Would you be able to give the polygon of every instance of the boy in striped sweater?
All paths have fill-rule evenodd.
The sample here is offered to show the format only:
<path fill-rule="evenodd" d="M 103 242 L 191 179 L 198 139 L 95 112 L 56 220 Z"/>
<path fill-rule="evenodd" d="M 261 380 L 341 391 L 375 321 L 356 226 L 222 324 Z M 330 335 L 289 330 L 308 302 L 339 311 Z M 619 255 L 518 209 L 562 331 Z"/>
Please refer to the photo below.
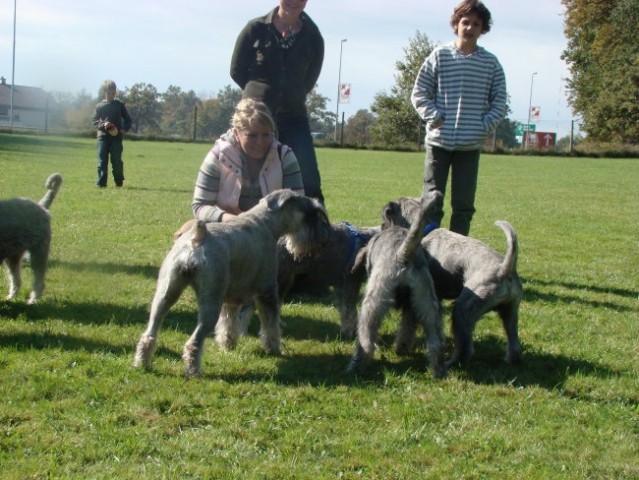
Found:
<path fill-rule="evenodd" d="M 491 13 L 480 0 L 464 0 L 454 8 L 450 23 L 457 37 L 455 41 L 434 49 L 422 66 L 416 79 L 411 98 L 413 105 L 418 113 L 426 122 L 426 153 L 423 194 L 436 189 L 445 194 L 449 171 L 451 172 L 451 208 L 450 230 L 468 236 L 472 218 L 475 211 L 474 202 L 477 183 L 480 152 L 488 133 L 495 129 L 506 113 L 507 99 L 505 75 L 497 57 L 476 44 L 479 37 L 491 29 Z M 439 225 L 444 212 L 440 209 L 432 220 Z"/>

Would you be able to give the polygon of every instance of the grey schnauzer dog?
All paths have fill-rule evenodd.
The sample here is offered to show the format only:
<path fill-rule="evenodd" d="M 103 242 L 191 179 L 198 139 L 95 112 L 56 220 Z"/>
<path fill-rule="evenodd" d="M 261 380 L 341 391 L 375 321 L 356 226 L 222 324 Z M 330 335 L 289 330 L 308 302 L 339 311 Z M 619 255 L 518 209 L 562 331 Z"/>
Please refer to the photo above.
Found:
<path fill-rule="evenodd" d="M 383 319 L 391 307 L 396 306 L 402 309 L 402 318 L 394 347 L 398 353 L 406 353 L 412 344 L 416 327 L 420 325 L 425 329 L 427 347 L 431 370 L 435 379 L 447 376 L 443 358 L 444 339 L 439 304 L 435 293 L 433 281 L 430 275 L 426 255 L 420 244 L 425 223 L 442 196 L 440 192 L 433 191 L 426 196 L 420 208 L 420 218 L 408 230 L 398 226 L 390 226 L 374 236 L 358 254 L 354 268 L 361 268 L 365 264 L 368 278 L 357 325 L 357 339 L 354 353 L 348 368 L 348 372 L 356 372 L 364 368 L 373 356 L 379 328 Z"/>
<path fill-rule="evenodd" d="M 0 263 L 6 263 L 9 282 L 9 292 L 6 299 L 11 299 L 16 297 L 22 285 L 21 272 L 22 261 L 25 255 L 29 255 L 33 276 L 32 291 L 28 300 L 29 304 L 37 303 L 43 293 L 45 286 L 45 279 L 51 240 L 51 218 L 48 211 L 62 184 L 62 175 L 55 173 L 49 176 L 45 183 L 46 193 L 39 202 L 24 198 L 16 198 L 0 200 Z"/>
<path fill-rule="evenodd" d="M 420 243 L 428 255 L 429 267 L 439 299 L 453 299 L 452 328 L 455 341 L 455 350 L 446 365 L 450 366 L 467 363 L 474 353 L 472 335 L 477 322 L 486 312 L 495 311 L 501 318 L 507 339 L 506 362 L 515 364 L 522 362 L 522 351 L 518 335 L 519 308 L 523 292 L 522 284 L 516 270 L 516 265 L 518 254 L 518 241 L 516 233 L 512 226 L 507 221 L 496 221 L 495 225 L 502 229 L 506 237 L 507 247 L 505 257 L 481 241 L 455 233 L 443 228 L 437 228 L 426 234 Z M 384 224 L 406 226 L 416 222 L 420 200 L 403 197 L 396 201 L 388 203 L 384 209 Z"/>
<path fill-rule="evenodd" d="M 365 272 L 362 268 L 353 273 L 352 269 L 357 254 L 381 228 L 377 227 L 356 227 L 346 222 L 332 224 L 327 240 L 321 245 L 317 251 L 310 255 L 295 257 L 285 246 L 281 239 L 278 246 L 278 281 L 281 297 L 288 293 L 295 283 L 310 281 L 315 284 L 325 287 L 332 287 L 336 298 L 336 305 L 340 313 L 340 326 L 342 339 L 354 339 L 357 321 L 357 304 L 360 288 L 365 279 Z"/>
<path fill-rule="evenodd" d="M 234 348 L 241 328 L 238 324 L 240 306 L 255 302 L 261 323 L 261 338 L 264 352 L 280 355 L 280 308 L 277 281 L 277 242 L 279 237 L 286 236 L 286 246 L 294 256 L 303 256 L 313 249 L 327 234 L 329 224 L 326 211 L 319 202 L 288 190 L 278 190 L 264 197 L 255 207 L 229 223 L 214 223 L 194 222 L 191 230 L 178 238 L 162 263 L 146 330 L 142 334 L 135 353 L 134 366 L 151 368 L 151 359 L 156 346 L 158 331 L 164 318 L 189 284 L 196 293 L 198 308 L 197 326 L 184 347 L 183 357 L 187 377 L 199 376 L 205 338 L 215 330 L 218 343 L 227 348 Z"/>

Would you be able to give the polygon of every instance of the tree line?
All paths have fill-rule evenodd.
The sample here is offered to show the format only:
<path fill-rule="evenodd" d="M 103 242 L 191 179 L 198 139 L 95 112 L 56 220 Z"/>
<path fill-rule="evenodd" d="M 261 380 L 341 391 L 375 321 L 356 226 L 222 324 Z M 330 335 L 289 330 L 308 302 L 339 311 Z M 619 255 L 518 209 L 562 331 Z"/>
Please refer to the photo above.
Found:
<path fill-rule="evenodd" d="M 312 133 L 321 142 L 334 142 L 356 146 L 374 146 L 386 148 L 418 148 L 423 140 L 425 126 L 411 105 L 410 99 L 413 83 L 422 64 L 434 47 L 426 35 L 418 31 L 404 50 L 405 59 L 396 62 L 396 83 L 388 93 L 384 92 L 377 94 L 370 110 L 362 109 L 342 122 L 328 107 L 330 99 L 320 94 L 316 88 L 311 91 L 306 101 Z M 198 96 L 193 90 L 185 91 L 178 86 L 170 85 L 165 92 L 159 92 L 155 86 L 149 83 L 137 83 L 118 92 L 118 98 L 124 101 L 132 118 L 132 133 L 148 137 L 165 137 L 189 140 L 212 141 L 228 130 L 230 118 L 237 103 L 241 98 L 241 90 L 228 85 L 207 98 L 202 95 Z M 51 123 L 57 128 L 83 131 L 91 128 L 90 121 L 95 105 L 103 97 L 100 91 L 95 97 L 84 91 L 76 95 L 65 93 L 52 93 L 56 106 Z M 517 143 L 515 136 L 515 123 L 506 118 L 498 128 L 493 140 L 500 146 L 515 147 Z M 339 123 L 335 129 L 337 119 Z"/>
<path fill-rule="evenodd" d="M 636 0 L 614 0 L 607 2 L 594 2 L 586 0 L 561 0 L 566 8 L 565 33 L 569 44 L 562 57 L 568 64 L 573 76 L 568 81 L 569 101 L 574 113 L 582 118 L 580 127 L 593 141 L 639 144 L 639 43 L 635 39 L 636 28 L 639 24 L 639 6 Z M 356 146 L 376 146 L 386 148 L 416 148 L 423 142 L 425 126 L 413 108 L 410 99 L 414 81 L 423 62 L 435 47 L 426 35 L 418 30 L 403 50 L 403 58 L 395 63 L 395 83 L 391 88 L 376 95 L 370 109 L 359 110 L 342 123 L 327 107 L 330 99 L 318 93 L 316 87 L 308 96 L 307 101 L 311 130 L 320 141 L 332 142 L 337 132 L 337 143 Z M 241 91 L 228 84 L 214 95 L 207 97 L 172 85 L 163 93 L 151 84 L 138 83 L 119 92 L 133 119 L 133 132 L 141 135 L 212 141 L 229 128 L 229 121 L 235 106 L 241 97 Z M 63 129 L 82 130 L 90 128 L 89 120 L 101 95 L 94 97 L 83 91 L 76 95 L 64 93 L 53 94 L 56 106 L 51 124 Z M 518 123 L 509 118 L 512 112 L 509 107 L 507 115 L 488 141 L 501 148 L 515 148 L 519 146 L 515 133 Z"/>

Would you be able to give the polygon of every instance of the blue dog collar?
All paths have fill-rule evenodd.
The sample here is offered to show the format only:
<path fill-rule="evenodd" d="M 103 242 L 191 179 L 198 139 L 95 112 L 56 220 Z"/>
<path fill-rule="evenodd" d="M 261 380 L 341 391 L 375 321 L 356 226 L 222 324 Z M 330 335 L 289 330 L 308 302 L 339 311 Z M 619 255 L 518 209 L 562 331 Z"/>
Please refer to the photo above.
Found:
<path fill-rule="evenodd" d="M 371 236 L 363 235 L 356 230 L 350 223 L 344 221 L 340 223 L 342 223 L 347 229 L 350 235 L 349 240 L 349 247 L 348 262 L 350 262 L 353 257 L 355 253 L 357 240 L 359 240 L 364 244 L 370 240 Z"/>
<path fill-rule="evenodd" d="M 437 223 L 433 222 L 430 223 L 424 227 L 423 232 L 423 236 L 425 236 L 427 235 L 434 230 L 440 227 L 439 226 Z"/>

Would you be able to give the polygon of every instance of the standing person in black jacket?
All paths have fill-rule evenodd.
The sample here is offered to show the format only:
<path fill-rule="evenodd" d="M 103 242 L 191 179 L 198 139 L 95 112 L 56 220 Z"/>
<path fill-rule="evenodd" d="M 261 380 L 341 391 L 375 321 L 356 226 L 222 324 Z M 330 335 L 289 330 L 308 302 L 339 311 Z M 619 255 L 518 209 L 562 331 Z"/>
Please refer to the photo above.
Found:
<path fill-rule="evenodd" d="M 104 80 L 101 89 L 104 95 L 104 99 L 96 105 L 92 120 L 93 125 L 97 130 L 97 171 L 98 177 L 97 186 L 103 188 L 107 186 L 109 154 L 111 159 L 112 173 L 116 187 L 122 187 L 124 179 L 124 167 L 122 159 L 123 145 L 123 135 L 131 128 L 132 120 L 123 102 L 115 98 L 117 89 L 115 82 L 111 80 Z"/>
<path fill-rule="evenodd" d="M 324 41 L 317 26 L 304 11 L 308 0 L 279 0 L 279 6 L 265 15 L 249 21 L 237 38 L 232 58 L 230 70 L 231 77 L 243 91 L 243 98 L 253 98 L 264 102 L 274 115 L 278 133 L 278 140 L 292 148 L 299 162 L 306 195 L 324 202 L 319 171 L 305 103 L 307 95 L 314 87 L 320 74 L 324 56 Z"/>

